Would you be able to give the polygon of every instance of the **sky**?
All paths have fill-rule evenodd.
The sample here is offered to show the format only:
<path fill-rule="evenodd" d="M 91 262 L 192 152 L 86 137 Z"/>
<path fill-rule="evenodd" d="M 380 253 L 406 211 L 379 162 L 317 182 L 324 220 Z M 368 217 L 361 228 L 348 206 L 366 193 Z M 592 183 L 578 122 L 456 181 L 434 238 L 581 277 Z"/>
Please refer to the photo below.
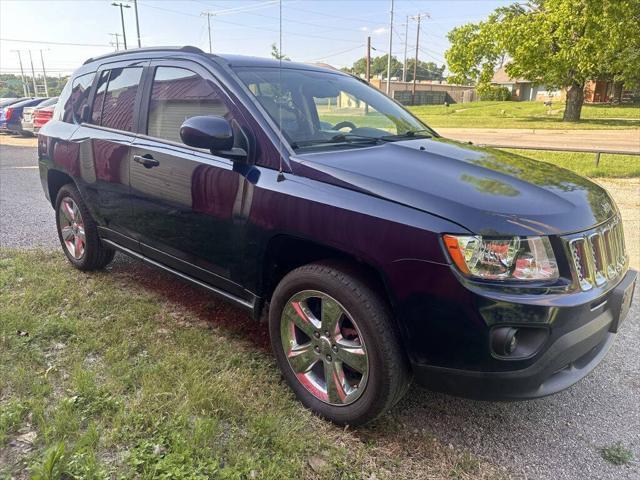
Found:
<path fill-rule="evenodd" d="M 374 56 L 387 54 L 389 48 L 391 0 L 282 0 L 281 6 L 278 0 L 138 0 L 141 46 L 180 45 L 193 45 L 208 51 L 207 19 L 201 12 L 210 11 L 213 52 L 269 57 L 272 43 L 280 44 L 280 8 L 282 25 L 282 51 L 294 61 L 328 63 L 337 67 L 348 66 L 365 55 L 367 36 L 371 36 Z M 112 6 L 113 0 L 0 0 L 0 73 L 19 73 L 18 49 L 21 53 L 24 70 L 31 70 L 29 55 L 30 50 L 37 76 L 42 72 L 41 51 L 47 74 L 56 76 L 70 73 L 88 58 L 115 50 L 115 33 L 119 34 L 120 49 L 123 47 L 120 7 Z M 514 1 L 464 0 L 395 0 L 392 54 L 403 60 L 407 17 L 428 13 L 430 18 L 422 17 L 419 59 L 443 64 L 448 43 L 445 35 L 455 26 L 484 19 L 493 9 Z M 124 12 L 125 28 L 129 49 L 137 46 L 134 8 L 125 8 Z M 410 19 L 407 38 L 408 59 L 415 55 L 416 22 Z M 132 1 L 116 0 L 132 6 Z"/>

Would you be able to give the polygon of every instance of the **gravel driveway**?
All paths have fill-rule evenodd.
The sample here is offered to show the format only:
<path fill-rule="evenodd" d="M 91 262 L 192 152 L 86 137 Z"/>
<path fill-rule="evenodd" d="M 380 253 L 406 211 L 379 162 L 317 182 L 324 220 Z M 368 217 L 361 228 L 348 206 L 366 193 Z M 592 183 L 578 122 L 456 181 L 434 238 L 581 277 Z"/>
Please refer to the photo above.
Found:
<path fill-rule="evenodd" d="M 414 388 L 387 419 L 404 425 L 408 435 L 432 436 L 457 448 L 466 449 L 495 463 L 507 467 L 515 478 L 540 479 L 640 479 L 640 309 L 636 290 L 634 305 L 613 347 L 603 362 L 591 375 L 568 390 L 547 398 L 524 402 L 504 403 L 470 401 Z M 32 247 L 59 248 L 51 206 L 47 202 L 40 186 L 34 142 L 0 137 L 0 245 L 10 247 Z M 629 216 L 634 233 L 627 230 L 628 242 L 638 243 L 637 216 L 639 181 L 612 182 L 612 192 L 622 206 L 623 218 Z M 625 466 L 614 466 L 601 459 L 600 448 L 619 442 L 634 452 L 634 462 Z M 638 257 L 634 254 L 633 265 L 638 269 Z M 608 181 L 600 181 L 605 187 Z"/>

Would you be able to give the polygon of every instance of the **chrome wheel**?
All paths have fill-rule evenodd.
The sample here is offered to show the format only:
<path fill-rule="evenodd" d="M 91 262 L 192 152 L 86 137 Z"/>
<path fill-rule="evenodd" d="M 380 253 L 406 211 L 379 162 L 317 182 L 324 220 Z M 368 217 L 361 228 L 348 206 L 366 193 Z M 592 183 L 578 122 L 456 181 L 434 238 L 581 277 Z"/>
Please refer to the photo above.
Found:
<path fill-rule="evenodd" d="M 58 214 L 58 218 L 61 236 L 65 247 L 69 254 L 77 260 L 81 259 L 85 253 L 86 241 L 84 222 L 78 206 L 71 197 L 64 197 L 60 203 Z"/>
<path fill-rule="evenodd" d="M 368 377 L 369 361 L 364 340 L 354 319 L 340 303 L 330 296 L 319 291 L 307 290 L 298 293 L 289 299 L 283 311 L 280 324 L 283 349 L 289 364 L 298 379 L 310 393 L 323 402 L 333 405 L 346 405 L 352 403 L 359 398 L 365 389 Z"/>

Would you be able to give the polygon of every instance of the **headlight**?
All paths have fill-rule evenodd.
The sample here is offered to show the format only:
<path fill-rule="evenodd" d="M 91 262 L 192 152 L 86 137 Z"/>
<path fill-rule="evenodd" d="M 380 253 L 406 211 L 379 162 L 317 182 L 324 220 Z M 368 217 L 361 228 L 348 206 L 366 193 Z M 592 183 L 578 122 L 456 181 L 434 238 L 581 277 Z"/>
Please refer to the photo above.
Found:
<path fill-rule="evenodd" d="M 559 274 L 556 260 L 548 238 L 544 237 L 515 237 L 498 239 L 470 236 L 444 235 L 444 242 L 451 258 L 460 271 L 467 276 L 475 278 L 491 280 L 554 280 L 558 278 Z"/>

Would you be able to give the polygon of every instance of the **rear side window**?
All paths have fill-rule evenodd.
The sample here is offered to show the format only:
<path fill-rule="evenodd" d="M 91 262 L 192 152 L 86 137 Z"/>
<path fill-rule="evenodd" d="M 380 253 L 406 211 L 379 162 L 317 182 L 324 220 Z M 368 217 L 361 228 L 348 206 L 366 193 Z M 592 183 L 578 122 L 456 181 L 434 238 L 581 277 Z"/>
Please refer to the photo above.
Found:
<path fill-rule="evenodd" d="M 100 77 L 96 86 L 96 93 L 93 102 L 91 123 L 98 125 L 101 125 L 103 103 L 110 72 L 111 71 L 103 71 Z"/>
<path fill-rule="evenodd" d="M 229 110 L 223 100 L 222 94 L 212 82 L 187 69 L 175 67 L 157 67 L 155 71 L 149 107 L 147 134 L 154 137 L 181 143 L 179 131 L 182 124 L 186 119 L 194 116 L 207 115 L 223 116 L 230 120 Z"/>
<path fill-rule="evenodd" d="M 82 118 L 83 113 L 86 113 L 88 109 L 88 100 L 91 92 L 91 88 L 95 76 L 95 72 L 81 75 L 74 78 L 67 83 L 56 105 L 54 117 L 68 123 L 74 123 L 78 124 L 87 120 Z M 46 102 L 40 105 L 45 106 Z"/>
<path fill-rule="evenodd" d="M 94 123 L 110 128 L 127 131 L 133 131 L 134 110 L 136 97 L 142 73 L 142 67 L 114 68 L 109 73 L 107 82 L 103 77 L 108 73 L 104 71 L 98 85 L 94 102 L 92 119 Z"/>

